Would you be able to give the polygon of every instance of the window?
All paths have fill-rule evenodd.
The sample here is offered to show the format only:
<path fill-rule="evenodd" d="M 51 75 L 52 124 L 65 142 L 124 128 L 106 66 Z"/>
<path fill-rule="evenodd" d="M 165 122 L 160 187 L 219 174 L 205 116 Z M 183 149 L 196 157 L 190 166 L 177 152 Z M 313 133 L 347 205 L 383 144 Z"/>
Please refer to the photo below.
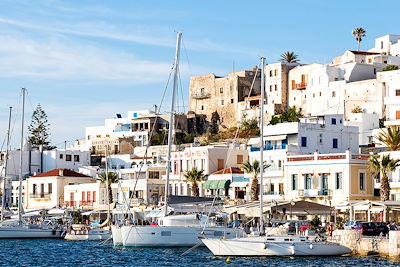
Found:
<path fill-rule="evenodd" d="M 315 93 L 313 93 L 313 98 L 315 98 Z"/>
<path fill-rule="evenodd" d="M 381 42 L 381 49 L 383 49 L 383 44 L 384 44 L 382 40 Z"/>
<path fill-rule="evenodd" d="M 224 100 L 221 100 L 221 105 L 224 105 Z"/>
<path fill-rule="evenodd" d="M 37 185 L 35 184 L 33 184 L 33 191 L 32 192 L 34 196 L 37 192 Z"/>
<path fill-rule="evenodd" d="M 320 91 L 319 94 L 320 98 L 322 95 L 322 93 Z"/>
<path fill-rule="evenodd" d="M 91 193 L 89 190 L 87 193 L 87 201 L 90 202 L 91 202 Z"/>
<path fill-rule="evenodd" d="M 270 86 L 270 92 L 272 92 L 272 90 L 273 86 L 271 84 Z"/>
<path fill-rule="evenodd" d="M 161 178 L 159 176 L 159 172 L 153 171 L 149 171 L 148 178 L 151 179 L 157 179 Z"/>
<path fill-rule="evenodd" d="M 400 89 L 396 89 L 395 92 L 396 96 L 400 96 Z"/>
<path fill-rule="evenodd" d="M 106 134 L 106 138 L 109 138 L 111 136 L 108 134 Z"/>
<path fill-rule="evenodd" d="M 84 202 L 86 201 L 86 192 L 84 191 L 82 191 L 81 201 Z"/>
<path fill-rule="evenodd" d="M 307 147 L 307 137 L 301 137 L 301 147 Z"/>
<path fill-rule="evenodd" d="M 342 189 L 342 173 L 335 173 L 335 189 Z"/>
<path fill-rule="evenodd" d="M 270 71 L 270 77 L 274 76 L 273 75 L 273 73 L 271 69 Z"/>
<path fill-rule="evenodd" d="M 204 110 L 204 106 L 202 104 L 201 109 L 202 110 Z"/>
<path fill-rule="evenodd" d="M 242 164 L 243 162 L 243 155 L 237 155 L 237 164 Z"/>
<path fill-rule="evenodd" d="M 333 138 L 333 144 L 332 148 L 338 148 L 338 139 L 337 138 Z"/>
<path fill-rule="evenodd" d="M 231 99 L 231 103 L 234 103 L 234 99 Z"/>
<path fill-rule="evenodd" d="M 201 94 L 204 94 L 204 88 L 201 88 L 200 91 Z"/>
<path fill-rule="evenodd" d="M 296 89 L 296 85 L 295 80 L 291 80 L 291 84 L 292 90 Z"/>
<path fill-rule="evenodd" d="M 91 138 L 91 136 L 89 134 L 87 137 L 87 140 L 90 140 Z"/>
<path fill-rule="evenodd" d="M 224 159 L 217 159 L 217 166 L 218 170 L 220 170 L 224 168 Z"/>
<path fill-rule="evenodd" d="M 52 183 L 49 183 L 48 186 L 48 193 L 51 194 L 52 194 Z"/>
<path fill-rule="evenodd" d="M 274 87 L 275 87 L 275 91 L 277 91 L 277 84 L 275 84 Z"/>
<path fill-rule="evenodd" d="M 396 111 L 396 120 L 400 120 L 400 111 Z"/>
<path fill-rule="evenodd" d="M 331 118 L 331 123 L 332 125 L 336 125 L 336 118 Z"/>
<path fill-rule="evenodd" d="M 332 97 L 336 97 L 336 92 L 334 91 L 332 91 Z"/>
<path fill-rule="evenodd" d="M 365 189 L 365 174 L 363 173 L 359 173 L 359 187 L 361 191 L 364 191 Z"/>
<path fill-rule="evenodd" d="M 96 191 L 94 191 L 93 190 L 92 195 L 93 202 L 96 202 Z"/>
<path fill-rule="evenodd" d="M 311 174 L 305 174 L 305 189 L 311 189 L 312 187 L 312 178 Z"/>
<path fill-rule="evenodd" d="M 79 162 L 80 160 L 79 155 L 74 155 L 74 160 L 75 162 Z"/>
<path fill-rule="evenodd" d="M 277 69 L 274 70 L 274 75 L 277 76 L 278 74 L 277 73 Z"/>
<path fill-rule="evenodd" d="M 297 190 L 297 183 L 298 175 L 296 174 L 292 174 L 291 176 L 292 180 L 291 178 L 292 182 L 292 190 Z"/>
<path fill-rule="evenodd" d="M 101 135 L 96 135 L 96 138 L 101 138 Z"/>
<path fill-rule="evenodd" d="M 72 160 L 72 156 L 68 154 L 66 156 L 66 161 L 71 161 Z"/>
<path fill-rule="evenodd" d="M 220 88 L 220 92 L 222 95 L 223 91 L 223 88 Z"/>

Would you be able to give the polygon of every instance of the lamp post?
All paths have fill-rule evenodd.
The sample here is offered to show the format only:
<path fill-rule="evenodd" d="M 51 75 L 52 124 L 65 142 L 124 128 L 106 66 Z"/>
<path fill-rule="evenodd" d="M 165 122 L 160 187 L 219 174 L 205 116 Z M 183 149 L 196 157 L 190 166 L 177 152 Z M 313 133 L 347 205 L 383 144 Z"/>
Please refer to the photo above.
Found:
<path fill-rule="evenodd" d="M 294 203 L 293 198 L 290 203 L 290 219 L 292 222 L 292 208 L 295 204 L 295 201 Z"/>

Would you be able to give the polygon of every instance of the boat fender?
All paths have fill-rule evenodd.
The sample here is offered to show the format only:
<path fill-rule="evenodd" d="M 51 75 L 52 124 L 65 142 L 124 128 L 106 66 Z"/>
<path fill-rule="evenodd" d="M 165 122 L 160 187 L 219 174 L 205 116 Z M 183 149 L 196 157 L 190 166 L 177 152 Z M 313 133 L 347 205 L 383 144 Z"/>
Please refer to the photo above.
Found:
<path fill-rule="evenodd" d="M 230 264 L 231 262 L 231 261 L 230 257 L 227 257 L 226 262 L 226 264 Z"/>
<path fill-rule="evenodd" d="M 56 230 L 54 228 L 52 231 L 52 235 L 56 235 Z"/>
<path fill-rule="evenodd" d="M 292 245 L 290 246 L 291 252 L 292 253 L 290 254 L 295 255 L 295 249 L 294 245 Z"/>
<path fill-rule="evenodd" d="M 313 249 L 313 244 L 310 244 L 309 248 L 312 249 Z"/>

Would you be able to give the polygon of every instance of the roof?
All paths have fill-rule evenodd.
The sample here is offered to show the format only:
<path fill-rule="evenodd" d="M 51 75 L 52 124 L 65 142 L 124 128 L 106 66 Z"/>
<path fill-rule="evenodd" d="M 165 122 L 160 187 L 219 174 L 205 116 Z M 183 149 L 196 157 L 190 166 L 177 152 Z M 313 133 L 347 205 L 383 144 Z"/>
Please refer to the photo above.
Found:
<path fill-rule="evenodd" d="M 225 174 L 243 174 L 244 172 L 238 168 L 236 167 L 231 167 L 223 169 L 222 169 L 218 171 L 213 173 L 212 175 Z"/>
<path fill-rule="evenodd" d="M 33 176 L 31 176 L 35 178 L 38 177 L 57 177 L 55 176 L 62 177 L 80 177 L 91 178 L 91 177 L 74 171 L 67 169 L 53 169 L 53 170 L 43 173 Z"/>
<path fill-rule="evenodd" d="M 360 51 L 358 51 L 350 50 L 350 52 L 354 53 L 352 54 L 367 55 L 377 55 L 381 53 L 376 52 Z"/>

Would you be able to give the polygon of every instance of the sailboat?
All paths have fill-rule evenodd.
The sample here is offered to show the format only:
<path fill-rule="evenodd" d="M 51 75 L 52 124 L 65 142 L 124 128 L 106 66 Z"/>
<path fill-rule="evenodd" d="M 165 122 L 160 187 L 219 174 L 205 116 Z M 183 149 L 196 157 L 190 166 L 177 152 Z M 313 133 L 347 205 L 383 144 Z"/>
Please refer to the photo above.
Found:
<path fill-rule="evenodd" d="M 70 241 L 93 241 L 108 240 L 112 238 L 112 233 L 108 226 L 109 226 L 110 222 L 110 210 L 109 195 L 110 193 L 108 189 L 109 180 L 107 152 L 108 149 L 106 145 L 106 150 L 105 159 L 106 157 L 105 166 L 106 188 L 106 195 L 108 206 L 108 210 L 107 217 L 106 221 L 102 223 L 102 224 L 95 228 L 91 228 L 90 226 L 82 224 L 73 224 L 67 232 L 64 239 Z"/>
<path fill-rule="evenodd" d="M 157 224 L 149 226 L 127 225 L 119 227 L 116 226 L 112 227 L 113 233 L 117 240 L 113 244 L 118 244 L 122 241 L 123 246 L 128 247 L 161 247 L 184 246 L 193 246 L 201 244 L 200 237 L 220 236 L 231 237 L 235 237 L 244 233 L 242 229 L 215 226 L 211 226 L 208 221 L 208 217 L 197 214 L 173 215 L 169 215 L 168 202 L 171 154 L 172 140 L 174 121 L 174 108 L 175 96 L 178 84 L 179 59 L 180 45 L 182 33 L 178 32 L 174 68 L 174 76 L 172 98 L 171 112 L 169 124 L 168 141 L 167 167 L 165 186 L 164 217 L 158 218 Z"/>
<path fill-rule="evenodd" d="M 311 240 L 307 237 L 286 235 L 280 236 L 272 236 L 264 235 L 263 208 L 263 178 L 264 162 L 263 157 L 264 143 L 263 138 L 264 114 L 265 84 L 264 80 L 265 58 L 261 57 L 261 106 L 260 110 L 261 114 L 260 119 L 260 180 L 260 235 L 229 239 L 219 238 L 204 238 L 203 242 L 212 253 L 217 256 L 305 256 L 337 256 L 349 254 L 353 251 L 349 248 L 333 242 L 323 241 L 316 239 Z"/>
<path fill-rule="evenodd" d="M 18 221 L 8 220 L 2 220 L 0 227 L 0 239 L 11 239 L 34 238 L 60 238 L 62 234 L 63 230 L 55 223 L 51 220 L 45 220 L 38 224 L 27 222 L 22 220 L 22 212 L 23 214 L 22 205 L 22 192 L 23 170 L 23 145 L 24 137 L 23 133 L 24 125 L 25 97 L 26 93 L 26 89 L 22 87 L 22 112 L 21 135 L 20 145 L 19 186 L 18 211 Z M 7 150 L 9 146 L 9 133 L 8 133 Z M 4 211 L 5 202 L 3 202 L 2 207 L 2 211 Z M 3 196 L 5 196 L 5 185 L 3 188 Z M 2 215 L 2 219 L 4 219 L 3 214 Z M 10 117 L 11 115 L 11 109 L 10 111 Z M 11 131 L 8 128 L 8 132 Z"/>

